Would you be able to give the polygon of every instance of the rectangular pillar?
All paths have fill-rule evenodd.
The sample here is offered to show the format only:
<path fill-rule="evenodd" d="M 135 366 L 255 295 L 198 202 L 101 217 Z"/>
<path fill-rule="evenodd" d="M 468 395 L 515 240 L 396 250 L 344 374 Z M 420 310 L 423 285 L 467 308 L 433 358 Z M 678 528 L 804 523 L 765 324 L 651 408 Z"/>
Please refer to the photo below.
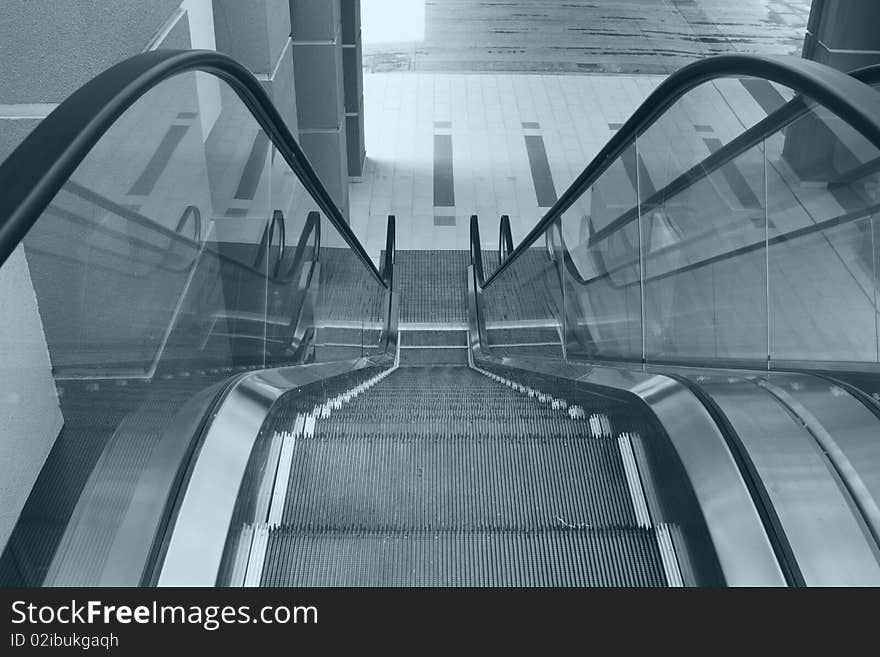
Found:
<path fill-rule="evenodd" d="M 364 130 L 363 78 L 360 0 L 342 0 L 341 9 L 343 58 L 344 102 L 346 121 L 346 129 L 348 174 L 352 177 L 360 177 L 363 173 L 364 160 L 366 156 Z"/>
<path fill-rule="evenodd" d="M 249 69 L 260 81 L 295 137 L 298 125 L 296 107 L 293 64 L 290 33 L 290 17 L 288 0 L 214 0 L 214 29 L 217 50 L 230 55 Z"/>
<path fill-rule="evenodd" d="M 343 56 L 340 0 L 290 0 L 294 75 L 300 142 L 306 155 L 326 188 L 344 216 L 348 219 L 348 170 L 343 75 Z"/>
<path fill-rule="evenodd" d="M 813 0 L 803 50 L 803 57 L 826 64 L 840 70 L 847 71 L 880 62 L 880 32 L 877 28 L 880 23 L 880 2 L 854 2 L 850 0 Z"/>
<path fill-rule="evenodd" d="M 880 31 L 876 30 L 880 22 L 880 2 L 854 2 L 850 0 L 813 0 L 802 54 L 804 58 L 820 62 L 846 72 L 861 67 L 880 62 Z M 812 114 L 808 114 L 787 130 L 783 157 L 802 181 L 827 182 L 830 176 L 841 172 L 843 167 L 839 166 L 841 145 L 830 126 Z M 853 162 L 844 162 L 849 167 Z"/>

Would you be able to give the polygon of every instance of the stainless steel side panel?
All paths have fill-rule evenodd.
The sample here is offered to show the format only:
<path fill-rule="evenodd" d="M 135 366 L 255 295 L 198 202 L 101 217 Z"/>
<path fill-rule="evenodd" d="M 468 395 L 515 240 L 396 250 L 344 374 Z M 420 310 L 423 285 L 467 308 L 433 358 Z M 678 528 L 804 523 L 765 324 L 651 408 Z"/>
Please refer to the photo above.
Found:
<path fill-rule="evenodd" d="M 733 379 L 721 380 L 709 379 L 700 384 L 715 401 L 728 418 L 747 450 L 768 492 L 807 585 L 843 586 L 880 584 L 880 564 L 877 560 L 874 546 L 859 513 L 824 452 L 802 422 L 753 382 Z"/>
<path fill-rule="evenodd" d="M 868 407 L 832 381 L 809 375 L 787 373 L 762 375 L 759 383 L 797 414 L 828 456 L 835 470 L 840 474 L 867 524 L 875 544 L 880 544 L 880 420 Z"/>
<path fill-rule="evenodd" d="M 241 482 L 252 450 L 262 425 L 274 402 L 284 393 L 294 388 L 326 378 L 372 365 L 392 365 L 392 358 L 385 356 L 373 358 L 257 371 L 239 380 L 227 394 L 207 431 L 175 519 L 158 580 L 158 586 L 211 586 L 215 584 Z"/>
<path fill-rule="evenodd" d="M 599 367 L 545 359 L 518 359 L 493 357 L 480 340 L 479 300 L 473 273 L 469 268 L 468 276 L 469 290 L 468 302 L 471 352 L 474 363 L 490 363 L 623 390 L 635 394 L 648 405 L 663 426 L 678 454 L 704 516 L 726 583 L 731 586 L 786 586 L 786 581 L 753 500 L 723 436 L 702 403 L 682 384 L 668 376 L 612 367 Z"/>

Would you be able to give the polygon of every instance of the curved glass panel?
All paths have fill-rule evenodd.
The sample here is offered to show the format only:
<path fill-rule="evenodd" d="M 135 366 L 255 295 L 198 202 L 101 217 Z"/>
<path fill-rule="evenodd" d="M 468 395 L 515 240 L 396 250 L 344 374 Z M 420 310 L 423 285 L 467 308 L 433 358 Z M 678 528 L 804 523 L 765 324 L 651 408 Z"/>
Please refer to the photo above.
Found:
<path fill-rule="evenodd" d="M 492 349 L 501 355 L 562 357 L 563 324 L 561 314 L 563 306 L 563 295 L 556 256 L 559 244 L 552 234 L 545 245 L 530 249 L 517 260 L 514 266 L 507 269 L 495 280 L 489 294 L 483 295 L 482 310 L 487 340 Z"/>
<path fill-rule="evenodd" d="M 208 74 L 190 72 L 161 82 L 126 111 L 85 158 L 0 272 L 0 283 L 21 303 L 19 348 L 20 358 L 4 363 L 4 379 L 21 381 L 26 395 L 10 412 L 10 427 L 50 453 L 0 561 L 0 581 L 5 585 L 84 585 L 101 583 L 115 567 L 122 527 L 130 522 L 135 505 L 151 499 L 160 512 L 186 462 L 202 416 L 226 381 L 237 373 L 265 367 L 357 358 L 377 351 L 386 315 L 386 292 L 341 237 L 238 96 L 223 82 Z"/>
<path fill-rule="evenodd" d="M 705 360 L 752 359 L 760 363 L 766 359 L 767 314 L 765 260 L 765 182 L 763 142 L 734 154 L 721 164 L 710 159 L 768 114 L 756 99 L 755 95 L 770 109 L 782 106 L 792 94 L 765 81 L 748 78 L 715 80 L 690 91 L 638 138 L 640 222 L 644 263 L 645 315 L 645 359 Z"/>
<path fill-rule="evenodd" d="M 545 241 L 553 247 L 540 272 L 523 259 L 515 261 L 482 291 L 487 328 L 530 315 L 523 307 L 499 311 L 501 305 L 523 304 L 523 279 L 533 288 L 561 286 L 555 295 L 540 293 L 542 299 L 564 299 L 562 306 L 547 305 L 542 312 L 546 324 L 558 323 L 566 357 L 718 366 L 726 363 L 761 368 L 805 366 L 812 368 L 874 372 L 880 359 L 878 308 L 878 198 L 880 153 L 860 134 L 825 108 L 795 95 L 790 89 L 758 78 L 724 78 L 705 83 L 687 93 L 636 138 L 546 232 Z M 489 331 L 489 346 L 507 356 L 512 351 Z M 873 388 L 857 377 L 847 378 L 870 393 Z"/>
<path fill-rule="evenodd" d="M 880 197 L 878 193 L 880 152 L 862 136 L 824 108 L 817 107 L 766 141 L 767 165 L 770 320 L 769 351 L 771 360 L 845 361 L 859 363 L 878 363 L 878 308 L 877 227 Z"/>
<path fill-rule="evenodd" d="M 560 257 L 566 292 L 566 334 L 567 354 L 573 357 L 618 358 L 639 357 L 642 346 L 642 330 L 639 246 L 639 222 L 620 217 L 631 213 L 637 206 L 637 171 L 634 167 L 636 150 L 632 145 L 624 151 L 605 171 L 587 192 L 563 214 L 561 232 L 564 242 Z"/>

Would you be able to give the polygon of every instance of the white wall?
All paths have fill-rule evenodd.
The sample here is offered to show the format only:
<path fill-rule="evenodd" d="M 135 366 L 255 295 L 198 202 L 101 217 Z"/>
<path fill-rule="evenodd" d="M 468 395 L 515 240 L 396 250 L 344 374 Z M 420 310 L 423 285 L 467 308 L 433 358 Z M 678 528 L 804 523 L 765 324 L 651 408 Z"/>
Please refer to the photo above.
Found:
<path fill-rule="evenodd" d="M 46 342 L 23 248 L 19 246 L 0 269 L 0 326 L 0 551 L 5 546 L 25 502 L 63 423 L 57 396 Z"/>

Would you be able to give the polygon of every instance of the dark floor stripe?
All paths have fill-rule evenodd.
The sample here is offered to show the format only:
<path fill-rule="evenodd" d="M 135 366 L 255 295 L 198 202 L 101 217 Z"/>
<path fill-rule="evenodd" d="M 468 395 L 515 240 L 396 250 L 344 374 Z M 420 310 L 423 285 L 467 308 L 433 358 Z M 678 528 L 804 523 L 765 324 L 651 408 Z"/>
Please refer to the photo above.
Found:
<path fill-rule="evenodd" d="M 434 124 L 435 128 L 437 128 L 448 129 L 452 127 L 452 125 L 451 121 L 435 121 Z"/>
<path fill-rule="evenodd" d="M 721 167 L 720 171 L 743 208 L 761 208 L 762 204 L 749 185 L 734 161 L 731 161 Z M 722 144 L 720 140 L 716 138 L 704 138 L 704 141 L 711 152 L 715 152 L 721 148 Z"/>
<path fill-rule="evenodd" d="M 525 140 L 536 196 L 539 207 L 551 207 L 558 200 L 542 136 L 532 135 L 526 135 Z"/>
<path fill-rule="evenodd" d="M 171 125 L 151 158 L 142 173 L 129 190 L 128 195 L 149 195 L 153 190 L 157 181 L 166 167 L 174 151 L 190 126 L 178 125 Z"/>
<path fill-rule="evenodd" d="M 522 122 L 522 128 L 527 129 L 540 129 L 540 124 L 537 122 Z"/>
<path fill-rule="evenodd" d="M 452 152 L 452 135 L 434 135 L 434 207 L 451 207 L 455 206 Z"/>
<path fill-rule="evenodd" d="M 694 127 L 697 132 L 709 133 L 713 133 L 714 129 L 711 125 L 701 124 L 695 124 Z"/>
<path fill-rule="evenodd" d="M 749 78 L 739 80 L 744 87 L 768 115 L 777 110 L 785 104 L 785 100 L 779 92 L 769 81 L 760 79 Z"/>
<path fill-rule="evenodd" d="M 192 111 L 183 111 L 178 113 L 177 118 L 184 119 L 192 119 L 197 117 L 199 113 Z"/>
<path fill-rule="evenodd" d="M 870 203 L 855 189 L 851 186 L 847 185 L 835 185 L 831 184 L 828 188 L 833 197 L 843 210 L 848 213 L 853 213 L 863 209 Z"/>
<path fill-rule="evenodd" d="M 654 195 L 656 191 L 655 187 L 642 157 L 639 154 L 638 161 L 638 167 L 640 192 L 643 198 L 648 198 Z"/>
<path fill-rule="evenodd" d="M 634 190 L 638 189 L 640 198 L 644 199 L 649 198 L 655 194 L 656 190 L 643 159 L 640 155 L 638 158 L 638 164 L 636 165 L 635 149 L 629 148 L 621 155 L 621 159 L 629 179 Z"/>
<path fill-rule="evenodd" d="M 223 216 L 228 217 L 244 217 L 248 215 L 248 210 L 244 208 L 228 208 Z"/>
<path fill-rule="evenodd" d="M 267 135 L 261 130 L 257 134 L 253 143 L 249 156 L 242 173 L 238 188 L 235 195 L 236 199 L 253 200 L 266 163 L 266 157 L 268 152 L 269 142 Z"/>
<path fill-rule="evenodd" d="M 452 226 L 456 225 L 456 220 L 455 216 L 447 215 L 434 215 L 434 226 Z"/>

